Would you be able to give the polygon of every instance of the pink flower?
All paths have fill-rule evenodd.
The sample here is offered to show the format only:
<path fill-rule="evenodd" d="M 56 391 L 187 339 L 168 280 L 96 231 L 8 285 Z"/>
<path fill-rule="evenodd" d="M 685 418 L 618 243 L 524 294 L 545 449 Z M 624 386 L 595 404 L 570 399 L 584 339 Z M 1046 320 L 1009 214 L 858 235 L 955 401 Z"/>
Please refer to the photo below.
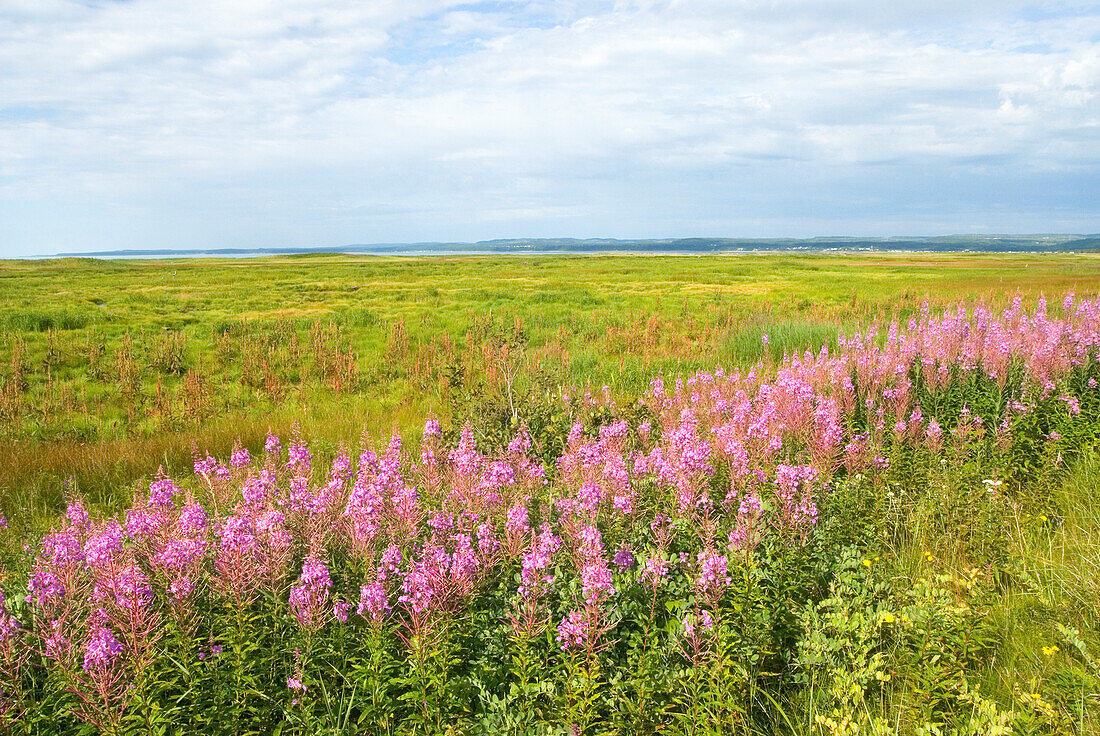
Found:
<path fill-rule="evenodd" d="M 87 512 L 80 500 L 75 500 L 67 505 L 66 517 L 72 527 L 82 529 L 87 526 L 89 519 Z"/>
<path fill-rule="evenodd" d="M 359 606 L 357 610 L 357 614 L 374 622 L 379 621 L 390 611 L 390 607 L 385 589 L 381 582 L 376 582 L 362 586 Z"/>
<path fill-rule="evenodd" d="M 95 567 L 110 564 L 122 549 L 123 530 L 120 525 L 112 519 L 99 533 L 90 536 L 84 546 L 84 558 L 88 565 Z"/>
<path fill-rule="evenodd" d="M 589 605 L 599 605 L 607 598 L 615 595 L 616 591 L 612 584 L 612 575 L 604 560 L 602 559 L 592 560 L 585 564 L 581 571 L 582 594 Z"/>
<path fill-rule="evenodd" d="M 88 673 L 109 669 L 123 652 L 123 646 L 115 636 L 111 629 L 104 625 L 95 629 L 90 635 L 86 645 L 82 668 Z"/>
<path fill-rule="evenodd" d="M 28 582 L 28 593 L 25 600 L 39 607 L 43 606 L 54 600 L 61 598 L 66 594 L 66 589 L 55 573 L 49 570 L 37 570 L 30 578 Z"/>
<path fill-rule="evenodd" d="M 518 502 L 507 511 L 506 520 L 506 533 L 510 535 L 516 535 L 523 536 L 530 530 L 528 509 L 525 502 Z"/>
<path fill-rule="evenodd" d="M 308 473 L 310 469 L 312 456 L 308 447 L 303 443 L 299 441 L 289 447 L 288 452 L 288 461 L 286 465 L 287 469 L 296 469 L 302 472 Z"/>
<path fill-rule="evenodd" d="M 136 609 L 148 607 L 153 602 L 153 594 L 148 578 L 138 565 L 132 562 L 118 570 L 112 584 L 113 590 L 116 597 L 116 604 L 123 609 Z"/>
<path fill-rule="evenodd" d="M 699 574 L 695 582 L 697 592 L 713 604 L 717 602 L 726 588 L 731 582 L 728 572 L 728 565 L 727 558 L 713 550 L 703 550 L 696 555 L 699 568 Z"/>
<path fill-rule="evenodd" d="M 248 466 L 251 462 L 251 457 L 249 451 L 245 448 L 239 446 L 236 447 L 231 456 L 230 463 L 231 467 L 239 469 Z"/>
<path fill-rule="evenodd" d="M 640 575 L 640 579 L 644 582 L 651 588 L 655 588 L 659 586 L 661 582 L 667 578 L 669 573 L 669 561 L 663 557 L 656 556 L 654 557 L 647 557 L 643 563 Z"/>
<path fill-rule="evenodd" d="M 340 622 L 345 624 L 348 620 L 350 611 L 355 607 L 352 604 L 345 601 L 337 601 L 333 607 L 333 616 Z"/>
<path fill-rule="evenodd" d="M 165 508 L 170 508 L 174 507 L 174 500 L 180 492 L 180 490 L 171 479 L 162 474 L 158 479 L 149 484 L 149 493 L 147 505 L 154 508 L 158 507 Z"/>
<path fill-rule="evenodd" d="M 571 648 L 580 649 L 587 647 L 591 635 L 589 623 L 585 618 L 583 611 L 574 609 L 558 624 L 556 640 L 561 643 L 561 650 L 565 651 Z"/>
<path fill-rule="evenodd" d="M 192 535 L 200 533 L 207 528 L 207 516 L 205 511 L 202 506 L 195 502 L 193 502 L 184 507 L 180 514 L 178 521 L 178 525 L 180 532 L 186 535 Z"/>
<path fill-rule="evenodd" d="M 324 622 L 326 608 L 332 583 L 327 566 L 315 555 L 311 555 L 304 561 L 298 585 L 291 587 L 290 602 L 291 609 L 300 626 L 307 629 L 318 629 Z"/>

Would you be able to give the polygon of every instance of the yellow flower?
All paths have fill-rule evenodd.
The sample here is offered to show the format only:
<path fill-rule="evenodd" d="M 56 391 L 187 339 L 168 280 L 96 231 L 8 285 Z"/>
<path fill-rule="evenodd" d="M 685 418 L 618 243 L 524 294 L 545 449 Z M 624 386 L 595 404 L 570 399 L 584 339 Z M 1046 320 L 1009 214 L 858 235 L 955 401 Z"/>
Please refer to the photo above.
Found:
<path fill-rule="evenodd" d="M 1042 522 L 1046 522 L 1047 520 L 1047 516 L 1045 515 L 1041 515 L 1038 519 Z"/>
<path fill-rule="evenodd" d="M 887 624 L 893 623 L 896 619 L 891 613 L 887 612 L 882 615 L 882 621 Z"/>
<path fill-rule="evenodd" d="M 870 568 L 872 564 L 871 560 L 864 558 L 862 561 L 863 566 Z"/>
<path fill-rule="evenodd" d="M 1046 646 L 1042 647 L 1042 651 L 1044 655 L 1050 657 L 1059 651 L 1059 647 L 1056 644 L 1051 646 Z"/>

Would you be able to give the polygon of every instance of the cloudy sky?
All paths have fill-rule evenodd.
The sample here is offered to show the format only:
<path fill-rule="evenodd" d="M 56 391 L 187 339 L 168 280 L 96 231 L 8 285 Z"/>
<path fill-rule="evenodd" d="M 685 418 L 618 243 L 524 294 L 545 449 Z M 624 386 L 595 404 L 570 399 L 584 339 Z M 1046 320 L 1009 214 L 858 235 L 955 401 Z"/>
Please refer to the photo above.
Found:
<path fill-rule="evenodd" d="M 123 248 L 302 246 L 523 237 L 795 236 L 1100 231 L 1100 3 L 999 0 L 759 0 L 456 2 L 429 0 L 0 0 L 0 256 Z"/>

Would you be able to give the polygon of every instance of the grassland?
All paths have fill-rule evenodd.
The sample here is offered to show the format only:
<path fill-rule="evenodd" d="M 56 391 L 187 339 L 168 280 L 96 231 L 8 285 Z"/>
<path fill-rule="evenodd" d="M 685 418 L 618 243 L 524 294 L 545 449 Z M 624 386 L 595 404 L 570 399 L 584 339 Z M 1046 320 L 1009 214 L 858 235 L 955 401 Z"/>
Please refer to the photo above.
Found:
<path fill-rule="evenodd" d="M 375 446 L 397 428 L 414 458 L 425 414 L 442 419 L 441 458 L 457 441 L 457 428 L 470 419 L 481 451 L 496 459 L 523 419 L 536 439 L 532 453 L 553 472 L 571 422 L 580 418 L 591 433 L 617 417 L 629 422 L 631 447 L 645 448 L 640 426 L 653 418 L 636 404 L 654 377 L 684 378 L 701 369 L 761 367 L 769 375 L 787 354 L 837 345 L 837 337 L 915 315 L 925 300 L 934 308 L 980 301 L 996 308 L 1021 295 L 1027 307 L 1044 295 L 1058 315 L 1064 294 L 1100 295 L 1100 255 L 892 255 L 384 258 L 337 255 L 218 260 L 0 262 L 0 514 L 0 581 L 13 614 L 34 622 L 29 573 L 48 564 L 22 551 L 60 521 L 67 500 L 79 495 L 96 518 L 130 519 L 123 509 L 144 509 L 149 477 L 161 466 L 212 509 L 218 494 L 237 497 L 246 469 L 224 484 L 191 474 L 194 453 L 227 459 L 237 442 L 286 476 L 290 465 L 263 452 L 267 432 L 308 440 L 319 484 L 337 450 Z M 714 712 L 735 732 L 801 734 L 1089 734 L 1100 730 L 1100 518 L 1095 488 L 1100 475 L 1100 413 L 1094 361 L 1068 371 L 1058 391 L 1038 396 L 1020 381 L 954 373 L 946 390 L 914 384 L 914 398 L 943 422 L 943 446 L 890 433 L 895 416 L 879 430 L 857 401 L 843 427 L 854 444 L 872 437 L 883 457 L 844 469 L 817 490 L 821 517 L 811 537 L 771 535 L 742 569 L 716 607 L 728 616 L 716 637 L 710 685 L 687 688 L 685 611 L 700 609 L 693 524 L 683 525 L 668 558 L 681 567 L 658 609 L 669 613 L 646 654 L 654 605 L 630 571 L 615 571 L 617 629 L 602 665 L 582 676 L 549 627 L 529 643 L 544 677 L 538 687 L 491 662 L 524 660 L 507 623 L 520 563 L 514 554 L 469 609 L 455 614 L 452 645 L 471 656 L 415 664 L 398 603 L 363 646 L 382 668 L 351 687 L 366 665 L 344 651 L 344 629 L 331 624 L 317 637 L 333 656 L 331 669 L 308 671 L 312 696 L 325 686 L 325 704 L 282 688 L 303 674 L 296 647 L 310 645 L 283 608 L 298 562 L 281 588 L 248 609 L 254 631 L 242 627 L 240 609 L 208 597 L 199 634 L 181 629 L 178 650 L 150 670 L 116 732 L 150 732 L 149 718 L 179 725 L 214 714 L 208 733 L 232 733 L 238 715 L 264 728 L 287 719 L 286 733 L 352 733 L 329 709 L 329 693 L 388 733 L 434 733 L 447 721 L 456 733 L 537 732 L 562 733 L 582 721 L 585 733 L 704 733 Z M 45 665 L 12 677 L 39 703 L 14 721 L 32 734 L 62 722 L 75 733 L 82 717 L 72 697 L 89 670 L 76 665 L 48 674 Z M 651 553 L 649 515 L 630 529 L 601 515 L 608 555 L 621 544 Z M 633 470 L 638 503 L 649 512 L 676 507 L 663 487 Z M 581 578 L 559 561 L 560 589 L 551 596 L 554 626 L 564 618 Z M 340 592 L 351 602 L 365 571 L 335 552 L 329 557 Z M 234 653 L 234 684 L 200 656 L 190 637 Z M 530 513 L 545 515 L 569 484 L 559 477 L 531 494 Z M 1002 437 L 1005 391 L 1033 403 Z M 593 710 L 580 719 L 571 683 L 595 678 Z M 423 714 L 421 727 L 407 693 L 444 692 Z M 962 418 L 967 400 L 986 415 L 979 431 Z M 650 658 L 661 663 L 644 678 L 624 677 Z M 670 411 L 660 432 L 667 446 L 680 415 Z M 720 499 L 731 479 L 724 475 L 706 485 Z M 714 554 L 736 550 L 724 527 Z M 365 623 L 354 620 L 348 640 L 364 636 Z M 317 546 L 299 539 L 295 560 Z M 374 700 L 355 700 L 370 680 Z M 0 678 L 11 658 L 0 645 Z"/>
<path fill-rule="evenodd" d="M 555 394 L 572 385 L 608 386 L 614 396 L 635 397 L 655 375 L 680 375 L 717 365 L 742 367 L 761 358 L 761 335 L 768 333 L 772 358 L 830 343 L 840 331 L 914 312 L 925 299 L 935 306 L 986 299 L 1098 291 L 1100 256 L 894 254 L 875 256 L 802 255 L 377 258 L 338 255 L 232 259 L 105 261 L 86 259 L 0 262 L 0 437 L 9 448 L 0 458 L 0 508 L 11 518 L 58 510 L 66 482 L 104 502 L 124 499 L 126 485 L 162 465 L 172 471 L 188 466 L 193 448 L 225 453 L 238 440 L 255 450 L 269 428 L 286 433 L 294 423 L 312 439 L 353 445 L 364 428 L 376 434 L 413 427 L 429 412 L 446 419 L 496 411 L 513 399 Z"/>

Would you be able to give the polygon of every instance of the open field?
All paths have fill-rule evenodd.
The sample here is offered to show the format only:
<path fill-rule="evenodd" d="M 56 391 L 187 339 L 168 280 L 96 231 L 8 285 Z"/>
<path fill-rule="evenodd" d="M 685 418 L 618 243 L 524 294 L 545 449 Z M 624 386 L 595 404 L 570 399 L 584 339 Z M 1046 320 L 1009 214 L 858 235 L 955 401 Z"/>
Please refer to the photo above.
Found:
<path fill-rule="evenodd" d="M 285 434 L 296 421 L 308 437 L 354 444 L 364 426 L 376 433 L 416 427 L 427 412 L 448 419 L 503 406 L 510 376 L 513 395 L 557 394 L 570 385 L 608 386 L 616 397 L 637 396 L 655 375 L 686 374 L 702 368 L 746 366 L 761 358 L 761 335 L 768 332 L 772 359 L 834 340 L 838 331 L 913 313 L 926 298 L 934 307 L 982 298 L 1003 302 L 1006 296 L 1095 292 L 1100 286 L 1100 256 L 956 255 L 905 254 L 876 256 L 550 257 L 391 259 L 341 256 L 285 257 L 254 260 L 106 261 L 0 261 L 0 436 L 11 448 L 0 460 L 1 509 L 12 515 L 11 499 L 60 507 L 62 482 L 72 476 L 86 493 L 103 498 L 161 464 L 173 470 L 189 465 L 192 446 L 226 453 L 238 439 L 255 451 L 269 427 Z"/>
<path fill-rule="evenodd" d="M 241 733 L 428 734 L 1087 734 L 1100 732 L 1100 337 L 1100 256 L 883 256 L 577 257 L 390 259 L 331 256 L 233 260 L 0 262 L 0 586 L 0 721 L 13 733 Z"/>

